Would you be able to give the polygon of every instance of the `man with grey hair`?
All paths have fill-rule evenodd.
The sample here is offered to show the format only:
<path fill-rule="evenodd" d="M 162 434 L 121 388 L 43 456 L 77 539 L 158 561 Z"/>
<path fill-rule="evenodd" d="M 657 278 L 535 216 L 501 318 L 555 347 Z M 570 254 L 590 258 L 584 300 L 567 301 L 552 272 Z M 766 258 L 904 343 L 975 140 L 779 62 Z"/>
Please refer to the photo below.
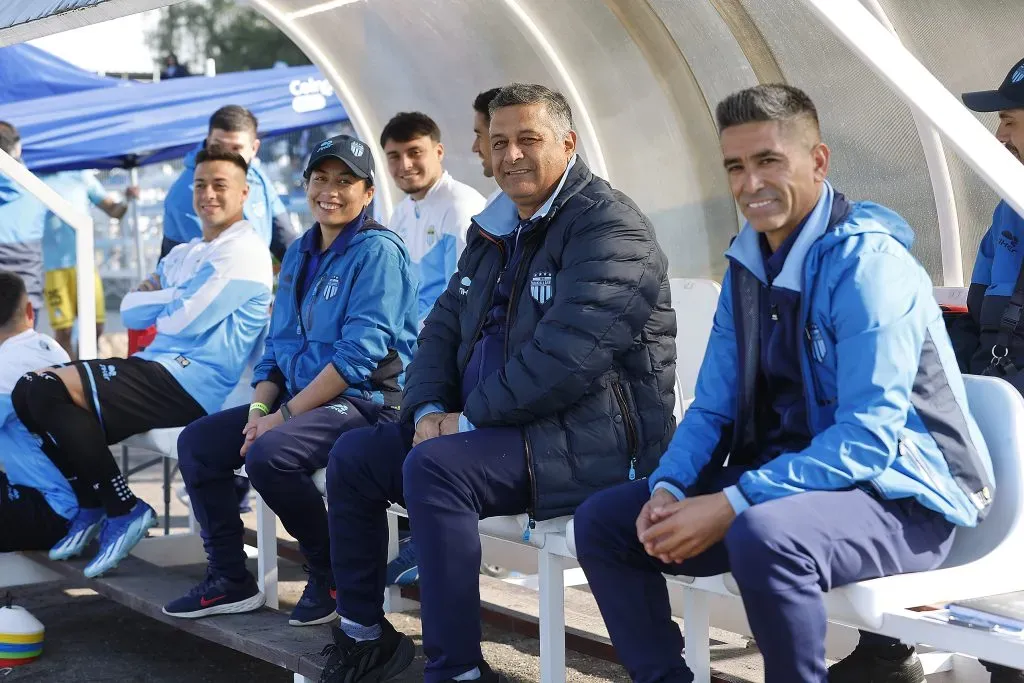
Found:
<path fill-rule="evenodd" d="M 425 322 L 407 378 L 400 423 L 353 431 L 340 438 L 331 453 L 327 479 L 333 564 L 341 622 L 321 681 L 380 681 L 399 674 L 413 660 L 414 644 L 385 620 L 382 607 L 388 538 L 386 510 L 390 501 L 406 506 L 417 541 L 427 683 L 468 680 L 503 681 L 482 659 L 479 613 L 480 518 L 525 513 L 524 538 L 528 539 L 536 521 L 571 514 L 579 503 L 600 489 L 650 474 L 671 437 L 676 325 L 670 301 L 666 259 L 646 218 L 630 199 L 593 174 L 578 155 L 569 107 L 562 95 L 543 86 L 515 84 L 502 89 L 490 104 L 489 140 L 493 170 L 503 193 L 474 219 L 458 269 Z"/>
<path fill-rule="evenodd" d="M 693 681 L 682 655 L 683 641 L 671 616 L 663 573 L 704 576 L 732 571 L 765 664 L 765 683 L 822 683 L 826 680 L 824 591 L 854 582 L 901 573 L 934 569 L 947 557 L 957 526 L 974 526 L 988 511 L 994 490 L 988 450 L 967 406 L 965 390 L 927 273 L 908 251 L 913 235 L 908 225 L 894 212 L 871 202 L 851 203 L 826 181 L 831 150 L 821 141 L 816 109 L 805 93 L 789 86 L 768 84 L 732 94 L 716 107 L 722 153 L 733 196 L 747 221 L 726 254 L 729 262 L 694 400 L 652 477 L 599 492 L 579 507 L 574 520 L 577 553 L 620 658 L 633 680 L 640 683 Z"/>

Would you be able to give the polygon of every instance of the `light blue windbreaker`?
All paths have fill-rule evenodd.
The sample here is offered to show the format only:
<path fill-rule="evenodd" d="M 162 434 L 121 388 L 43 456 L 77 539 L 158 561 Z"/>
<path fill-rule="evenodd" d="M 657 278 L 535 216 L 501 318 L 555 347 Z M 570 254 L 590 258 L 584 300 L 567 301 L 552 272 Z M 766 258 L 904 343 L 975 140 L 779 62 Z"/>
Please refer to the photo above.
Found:
<path fill-rule="evenodd" d="M 169 189 L 164 204 L 163 234 L 166 238 L 178 243 L 185 243 L 202 236 L 202 227 L 193 205 L 193 187 L 196 154 L 204 148 L 200 145 L 185 157 L 185 168 Z M 273 217 L 288 213 L 271 181 L 261 168 L 257 159 L 249 165 L 247 176 L 249 193 L 244 206 L 244 217 L 253 227 L 266 248 L 273 240 Z"/>
<path fill-rule="evenodd" d="M 108 194 L 93 172 L 84 171 L 65 171 L 43 177 L 43 181 L 81 212 L 91 215 L 91 205 L 99 206 Z M 43 247 L 43 271 L 50 271 L 75 267 L 77 262 L 76 245 L 76 231 L 55 214 L 47 211 L 42 241 Z"/>
<path fill-rule="evenodd" d="M 297 301 L 297 291 L 312 251 L 319 248 L 318 226 L 314 226 L 290 246 L 282 262 L 276 299 L 263 359 L 254 367 L 253 386 L 264 380 L 282 379 L 287 393 L 293 396 L 306 387 L 330 363 L 350 386 L 343 394 L 395 407 L 400 405 L 405 373 L 415 349 L 417 329 L 417 285 L 408 253 L 399 236 L 367 217 L 353 234 L 339 236 L 323 256 L 315 275 L 301 302 Z"/>
<path fill-rule="evenodd" d="M 41 492 L 52 509 L 63 518 L 72 519 L 78 512 L 78 503 L 69 483 L 57 467 L 40 448 L 40 440 L 28 431 L 14 412 L 11 399 L 11 393 L 18 379 L 25 373 L 68 362 L 69 357 L 56 341 L 45 335 L 29 330 L 5 340 L 0 346 L 0 463 L 5 471 L 10 484 L 34 489 Z"/>
<path fill-rule="evenodd" d="M 973 526 L 985 514 L 994 495 L 991 463 L 984 439 L 968 410 L 964 386 L 927 273 L 908 251 L 914 235 L 902 218 L 885 207 L 867 202 L 853 204 L 848 216 L 827 230 L 834 190 L 826 183 L 822 196 L 773 285 L 800 292 L 805 342 L 799 350 L 812 440 L 804 451 L 784 454 L 742 475 L 736 488 L 748 505 L 805 492 L 864 488 L 886 500 L 911 497 L 956 525 Z M 668 449 L 649 481 L 652 491 L 660 482 L 685 492 L 715 457 L 719 467 L 732 438 L 750 427 L 736 422 L 736 416 L 749 399 L 740 370 L 739 349 L 746 348 L 746 335 L 758 333 L 744 317 L 752 312 L 740 293 L 753 290 L 749 279 L 766 282 L 756 232 L 746 224 L 726 254 L 729 264 L 697 384 L 695 401 L 688 409 Z"/>
<path fill-rule="evenodd" d="M 163 289 L 150 292 L 130 292 L 121 303 L 122 320 L 128 329 L 144 329 L 155 324 L 157 333 L 152 343 L 135 356 L 161 363 L 191 396 L 209 413 L 218 411 L 238 381 L 251 354 L 267 323 L 272 289 L 272 262 L 266 246 L 246 221 L 239 221 L 209 243 L 199 239 L 175 247 L 159 264 L 157 271 Z"/>

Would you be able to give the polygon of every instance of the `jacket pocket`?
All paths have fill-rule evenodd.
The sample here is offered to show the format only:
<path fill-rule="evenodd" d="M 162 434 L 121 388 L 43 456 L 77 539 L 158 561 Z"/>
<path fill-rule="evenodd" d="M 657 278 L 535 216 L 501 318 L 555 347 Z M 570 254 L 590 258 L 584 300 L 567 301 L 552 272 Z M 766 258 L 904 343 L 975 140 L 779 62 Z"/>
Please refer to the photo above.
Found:
<path fill-rule="evenodd" d="M 630 480 L 634 480 L 636 476 L 636 465 L 639 441 L 637 430 L 626 396 L 625 390 L 620 381 L 616 381 L 611 386 L 614 395 L 619 409 L 619 416 L 625 429 L 627 452 L 629 459 L 629 468 L 628 475 Z"/>

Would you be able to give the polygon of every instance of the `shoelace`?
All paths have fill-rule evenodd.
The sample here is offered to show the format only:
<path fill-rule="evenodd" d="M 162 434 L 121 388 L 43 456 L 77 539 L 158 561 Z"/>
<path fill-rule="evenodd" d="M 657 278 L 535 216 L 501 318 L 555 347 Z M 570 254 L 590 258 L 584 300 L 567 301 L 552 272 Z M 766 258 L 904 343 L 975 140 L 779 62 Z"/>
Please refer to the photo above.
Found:
<path fill-rule="evenodd" d="M 329 577 L 312 572 L 311 568 L 307 565 L 303 565 L 303 571 L 308 574 L 307 584 L 299 601 L 300 604 L 308 604 L 317 602 L 316 592 L 324 588 L 329 586 Z"/>
<path fill-rule="evenodd" d="M 191 589 L 188 594 L 189 597 L 194 597 L 200 595 L 204 595 L 217 581 L 213 575 L 207 574 L 203 581 L 198 584 Z"/>

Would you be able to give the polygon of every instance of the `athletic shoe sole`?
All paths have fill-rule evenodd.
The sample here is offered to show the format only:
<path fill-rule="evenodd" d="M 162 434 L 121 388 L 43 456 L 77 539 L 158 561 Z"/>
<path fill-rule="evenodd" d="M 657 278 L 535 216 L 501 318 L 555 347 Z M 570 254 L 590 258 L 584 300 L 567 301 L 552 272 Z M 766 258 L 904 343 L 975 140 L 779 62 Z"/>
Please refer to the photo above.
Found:
<path fill-rule="evenodd" d="M 290 626 L 300 627 L 318 625 L 327 624 L 332 622 L 339 618 L 337 612 L 332 611 L 330 614 L 320 618 L 308 621 L 303 621 L 291 618 L 290 618 L 288 622 Z"/>
<path fill-rule="evenodd" d="M 153 509 L 147 509 L 142 516 L 133 522 L 122 536 L 113 545 L 87 565 L 82 573 L 88 578 L 94 578 L 114 569 L 147 534 L 149 529 L 158 525 Z"/>
<path fill-rule="evenodd" d="M 190 612 L 170 612 L 166 608 L 162 608 L 162 612 L 166 615 L 179 618 L 194 619 L 217 614 L 233 614 L 249 612 L 257 610 L 265 604 L 265 597 L 263 593 L 259 592 L 251 597 L 243 600 L 229 603 L 218 603 L 205 608 Z"/>
<path fill-rule="evenodd" d="M 77 557 L 82 554 L 85 549 L 99 534 L 102 526 L 102 522 L 98 522 L 76 533 L 74 537 L 66 541 L 62 540 L 58 545 L 50 549 L 48 556 L 51 561 L 63 561 Z"/>

